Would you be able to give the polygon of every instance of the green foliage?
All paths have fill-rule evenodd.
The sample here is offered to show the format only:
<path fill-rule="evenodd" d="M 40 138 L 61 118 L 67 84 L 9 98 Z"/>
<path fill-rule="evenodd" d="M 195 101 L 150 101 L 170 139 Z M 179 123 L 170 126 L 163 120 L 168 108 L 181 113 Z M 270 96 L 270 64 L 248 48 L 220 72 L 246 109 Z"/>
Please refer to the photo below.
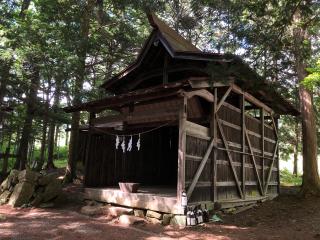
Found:
<path fill-rule="evenodd" d="M 302 182 L 302 178 L 301 175 L 296 176 L 289 172 L 289 170 L 285 169 L 280 171 L 280 177 L 281 185 L 286 186 L 301 186 Z"/>
<path fill-rule="evenodd" d="M 307 68 L 307 70 L 309 73 L 309 74 L 304 80 L 303 84 L 309 88 L 309 89 L 313 89 L 314 87 L 319 88 L 320 88 L 320 58 L 316 63 L 314 67 Z"/>

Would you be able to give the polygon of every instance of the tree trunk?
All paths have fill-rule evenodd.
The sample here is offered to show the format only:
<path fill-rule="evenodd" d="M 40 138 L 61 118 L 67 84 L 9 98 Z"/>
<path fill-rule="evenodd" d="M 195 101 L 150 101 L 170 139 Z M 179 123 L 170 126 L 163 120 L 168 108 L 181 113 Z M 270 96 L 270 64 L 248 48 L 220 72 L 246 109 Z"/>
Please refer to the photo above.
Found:
<path fill-rule="evenodd" d="M 65 132 L 65 146 L 68 146 L 69 140 L 69 130 L 68 129 L 69 125 L 67 123 L 66 128 L 67 130 Z"/>
<path fill-rule="evenodd" d="M 54 156 L 55 142 L 56 123 L 54 119 L 51 119 L 49 127 L 48 140 L 48 159 L 46 169 L 53 169 L 55 168 L 53 160 L 54 160 Z M 61 90 L 61 84 L 62 82 L 60 77 L 59 74 L 56 80 L 56 90 L 55 90 L 53 106 L 52 109 L 56 115 L 59 105 Z"/>
<path fill-rule="evenodd" d="M 80 22 L 80 42 L 77 50 L 78 62 L 76 72 L 76 77 L 73 95 L 73 99 L 72 104 L 75 105 L 81 104 L 81 92 L 84 80 L 85 72 L 85 63 L 88 45 L 88 41 L 90 24 L 90 18 L 94 5 L 97 2 L 94 0 L 87 0 L 87 4 L 83 10 L 82 16 Z M 78 156 L 78 142 L 79 130 L 80 112 L 74 112 L 72 114 L 71 133 L 69 147 L 69 151 L 68 162 L 64 182 L 72 182 L 76 175 L 76 163 Z"/>
<path fill-rule="evenodd" d="M 317 155 L 317 130 L 313 105 L 313 100 L 311 91 L 307 89 L 301 83 L 299 89 L 299 95 L 302 124 L 302 137 L 303 169 L 303 180 L 301 194 L 305 196 L 311 194 L 317 195 L 320 194 L 320 181 L 318 172 Z M 299 82 L 300 84 L 307 75 L 306 69 L 307 65 L 306 56 L 310 51 L 310 49 L 306 49 L 306 44 L 304 43 L 309 41 L 309 37 L 306 29 L 303 28 L 301 24 L 302 21 L 301 10 L 298 8 L 294 15 L 294 19 L 295 27 L 293 32 L 294 42 L 294 48 L 295 66 Z"/>
<path fill-rule="evenodd" d="M 27 110 L 26 111 L 26 116 L 24 122 L 23 128 L 18 151 L 17 156 L 18 154 L 17 159 L 14 166 L 15 169 L 23 170 L 26 166 L 28 154 L 28 148 L 29 142 L 31 138 L 32 128 L 32 123 L 34 116 L 36 105 L 37 94 L 39 86 L 40 81 L 39 80 L 40 75 L 39 74 L 39 69 L 36 63 L 32 62 L 32 60 L 30 61 L 31 79 L 31 84 L 30 88 L 29 93 L 27 96 L 26 105 Z"/>
<path fill-rule="evenodd" d="M 46 169 L 51 169 L 55 168 L 53 161 L 54 149 L 54 145 L 55 127 L 55 122 L 53 121 L 51 121 L 49 126 L 48 141 L 48 161 L 46 167 Z"/>
<path fill-rule="evenodd" d="M 293 174 L 294 176 L 298 176 L 298 154 L 296 146 L 295 145 L 294 151 L 294 155 L 293 170 Z"/>
<path fill-rule="evenodd" d="M 300 136 L 299 123 L 297 119 L 295 122 L 295 136 L 296 140 L 295 138 L 294 154 L 294 158 L 293 171 L 293 175 L 298 176 L 298 156 L 299 152 Z"/>
<path fill-rule="evenodd" d="M 49 91 L 48 89 L 46 96 L 45 108 L 45 112 L 42 123 L 43 123 L 42 130 L 42 134 L 40 152 L 40 156 L 36 166 L 36 170 L 39 171 L 41 170 L 45 161 L 46 146 L 47 140 L 47 133 L 48 123 L 49 105 Z"/>
<path fill-rule="evenodd" d="M 2 174 L 1 174 L 4 180 L 5 176 L 6 177 L 8 169 L 8 163 L 10 151 L 11 145 L 12 132 L 10 130 L 9 136 L 8 143 L 5 153 L 5 155 L 3 159 Z"/>

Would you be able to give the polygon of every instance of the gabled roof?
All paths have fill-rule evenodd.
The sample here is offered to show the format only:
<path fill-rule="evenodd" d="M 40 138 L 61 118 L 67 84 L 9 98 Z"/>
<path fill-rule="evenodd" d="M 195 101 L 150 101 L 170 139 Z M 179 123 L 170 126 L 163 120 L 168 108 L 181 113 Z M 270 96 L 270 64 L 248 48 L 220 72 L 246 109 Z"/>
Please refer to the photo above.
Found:
<path fill-rule="evenodd" d="M 172 58 L 181 59 L 200 60 L 207 61 L 230 62 L 239 57 L 229 54 L 223 54 L 215 53 L 203 52 L 195 46 L 189 41 L 182 37 L 179 33 L 175 31 L 171 28 L 164 22 L 157 17 L 154 13 L 147 13 L 148 20 L 153 29 L 152 31 L 134 62 L 126 68 L 110 79 L 104 82 L 100 87 L 109 90 L 113 90 L 114 84 L 129 74 L 140 66 L 143 60 L 153 43 L 157 40 L 161 41 L 163 45 Z"/>
<path fill-rule="evenodd" d="M 279 110 L 279 114 L 287 114 L 298 115 L 299 111 L 291 104 L 283 98 L 279 93 L 274 90 L 266 80 L 261 77 L 246 63 L 239 57 L 235 55 L 203 52 L 171 28 L 154 14 L 152 13 L 147 13 L 149 22 L 153 29 L 151 33 L 140 52 L 135 62 L 113 77 L 102 84 L 101 87 L 109 91 L 113 92 L 123 85 L 128 84 L 128 76 L 135 76 L 135 72 L 138 71 L 150 48 L 158 41 L 160 41 L 165 49 L 172 58 L 176 59 L 198 61 L 209 63 L 210 62 L 214 62 L 225 65 L 231 66 L 238 70 L 233 71 L 232 75 L 238 79 L 240 85 L 244 85 L 246 90 L 268 105 Z"/>
<path fill-rule="evenodd" d="M 202 51 L 195 46 L 189 41 L 184 38 L 171 28 L 165 23 L 161 20 L 153 13 L 148 13 L 150 14 L 147 14 L 150 25 L 155 29 L 159 31 L 159 32 L 162 36 L 163 40 L 167 42 L 173 52 L 200 52 Z"/>

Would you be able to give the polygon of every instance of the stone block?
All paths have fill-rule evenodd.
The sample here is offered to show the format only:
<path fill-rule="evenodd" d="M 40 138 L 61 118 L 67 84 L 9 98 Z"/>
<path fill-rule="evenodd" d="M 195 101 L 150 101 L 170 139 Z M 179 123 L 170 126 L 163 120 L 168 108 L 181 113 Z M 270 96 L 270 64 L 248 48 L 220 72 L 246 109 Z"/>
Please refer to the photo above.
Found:
<path fill-rule="evenodd" d="M 182 227 L 185 227 L 186 225 L 186 216 L 182 215 L 176 215 L 172 217 L 170 221 L 170 225 Z"/>
<path fill-rule="evenodd" d="M 132 215 L 133 213 L 133 209 L 129 208 L 119 207 L 112 206 L 114 207 L 109 207 L 108 209 L 108 213 L 112 216 L 117 217 L 123 215 Z"/>
<path fill-rule="evenodd" d="M 156 218 L 148 217 L 146 217 L 147 221 L 153 224 L 161 224 L 162 222 L 162 221 Z"/>
<path fill-rule="evenodd" d="M 173 216 L 173 214 L 163 214 L 162 225 L 166 225 L 165 226 L 170 224 L 171 219 Z"/>
<path fill-rule="evenodd" d="M 145 221 L 144 219 L 136 216 L 130 215 L 121 215 L 119 218 L 119 223 L 125 225 L 136 225 L 134 224 L 144 223 Z"/>
<path fill-rule="evenodd" d="M 151 218 L 155 218 L 161 220 L 162 218 L 162 214 L 154 211 L 148 210 L 146 214 L 147 217 Z"/>
<path fill-rule="evenodd" d="M 34 191 L 34 185 L 28 182 L 22 182 L 17 184 L 16 184 L 12 193 L 9 200 L 9 204 L 14 207 L 18 207 L 28 203 Z"/>
<path fill-rule="evenodd" d="M 146 217 L 145 216 L 145 211 L 143 210 L 138 209 L 134 209 L 134 216 L 142 218 Z"/>

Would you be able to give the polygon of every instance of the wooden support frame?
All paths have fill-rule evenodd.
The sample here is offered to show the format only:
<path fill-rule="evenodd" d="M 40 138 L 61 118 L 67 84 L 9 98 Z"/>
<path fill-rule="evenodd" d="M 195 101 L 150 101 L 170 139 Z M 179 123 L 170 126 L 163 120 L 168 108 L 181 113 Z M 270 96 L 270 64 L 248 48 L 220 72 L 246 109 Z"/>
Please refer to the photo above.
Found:
<path fill-rule="evenodd" d="M 181 205 L 181 195 L 184 190 L 185 192 L 185 165 L 186 145 L 186 132 L 187 112 L 187 98 L 183 97 L 181 102 L 181 106 L 179 110 L 179 132 L 178 153 L 178 167 L 177 188 L 177 203 Z"/>
<path fill-rule="evenodd" d="M 226 149 L 226 151 L 228 158 L 230 166 L 232 170 L 233 175 L 235 179 L 236 184 L 240 197 L 243 198 L 243 194 L 239 181 L 238 177 L 233 164 L 233 160 L 231 154 L 229 150 L 229 147 L 224 133 L 220 120 L 217 115 L 218 114 L 214 114 L 217 116 L 215 116 L 217 123 L 218 129 L 219 127 L 219 132 L 220 132 L 223 144 Z"/>
<path fill-rule="evenodd" d="M 215 143 L 217 143 L 217 136 L 218 138 L 217 130 L 217 126 L 216 115 L 217 109 L 218 95 L 217 88 L 214 88 L 214 100 L 212 108 L 210 124 L 211 133 L 213 138 L 214 138 Z M 217 148 L 214 149 L 213 160 L 213 199 L 215 203 L 218 199 L 217 182 Z"/>
<path fill-rule="evenodd" d="M 216 112 L 219 111 L 220 108 L 227 98 L 232 90 L 232 86 L 231 88 L 230 86 L 223 96 L 217 105 L 216 110 Z"/>
<path fill-rule="evenodd" d="M 246 197 L 246 186 L 245 182 L 246 176 L 246 170 L 245 163 L 246 157 L 244 153 L 246 149 L 245 142 L 245 135 L 246 131 L 245 124 L 245 99 L 244 95 L 241 95 L 241 104 L 240 102 L 241 108 L 241 138 L 242 152 L 243 152 L 241 157 L 242 159 L 242 190 L 244 194 L 243 195 L 243 199 L 247 198 Z"/>
<path fill-rule="evenodd" d="M 197 183 L 204 168 L 211 153 L 213 148 L 217 146 L 215 146 L 214 138 L 212 138 L 207 149 L 205 154 L 195 174 L 187 191 L 187 197 L 190 198 Z"/>
<path fill-rule="evenodd" d="M 274 111 L 269 107 L 260 101 L 250 94 L 242 90 L 241 88 L 234 84 L 231 84 L 232 90 L 233 91 L 239 94 L 244 95 L 244 96 L 247 101 L 252 103 L 259 107 L 261 107 L 263 108 L 272 115 L 273 113 L 274 115 Z"/>
<path fill-rule="evenodd" d="M 268 174 L 266 181 L 266 182 L 265 186 L 264 191 L 265 196 L 267 193 L 270 180 L 273 169 L 274 161 L 275 163 L 275 158 L 277 157 L 277 153 L 279 140 L 277 140 L 274 151 L 273 158 L 272 162 L 271 163 Z M 279 172 L 279 169 L 278 170 Z"/>
<path fill-rule="evenodd" d="M 261 129 L 261 141 L 262 163 L 262 183 L 264 186 L 265 182 L 265 160 L 264 156 L 265 148 L 265 142 L 264 144 L 265 138 L 265 127 L 264 123 L 265 117 L 264 110 L 262 107 L 260 110 Z"/>
<path fill-rule="evenodd" d="M 259 174 L 257 167 L 257 166 L 254 153 L 253 152 L 251 144 L 248 133 L 247 132 L 246 130 L 245 132 L 246 137 L 248 144 L 249 150 L 251 154 L 252 159 L 254 167 L 255 173 L 257 177 L 259 188 L 260 191 L 262 195 L 264 195 L 264 191 L 262 186 Z"/>

